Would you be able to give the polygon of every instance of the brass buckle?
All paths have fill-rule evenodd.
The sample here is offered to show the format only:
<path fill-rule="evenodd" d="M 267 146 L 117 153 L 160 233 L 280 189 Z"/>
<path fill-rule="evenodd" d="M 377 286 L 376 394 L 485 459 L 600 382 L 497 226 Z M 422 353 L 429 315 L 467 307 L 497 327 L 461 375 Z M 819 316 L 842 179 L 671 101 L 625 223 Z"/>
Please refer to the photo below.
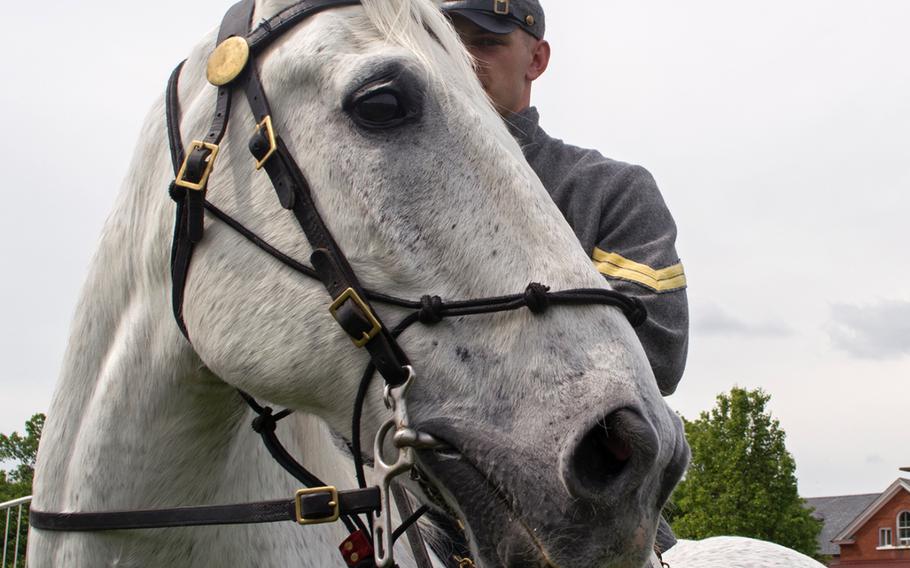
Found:
<path fill-rule="evenodd" d="M 382 328 L 381 325 L 368 306 L 353 288 L 347 288 L 332 304 L 329 310 L 332 316 L 337 320 L 337 312 L 346 301 L 352 301 L 357 305 L 370 322 L 371 328 L 368 332 L 364 332 L 363 337 L 359 339 L 352 338 L 353 343 L 359 348 L 363 347 L 370 341 L 379 334 Z"/>
<path fill-rule="evenodd" d="M 218 145 L 197 140 L 191 142 L 190 147 L 176 177 L 175 185 L 192 190 L 200 190 L 204 188 L 213 169 L 215 161 L 219 151 Z M 210 150 L 211 153 L 207 161 L 205 170 L 198 182 L 192 182 L 184 179 L 188 165 L 188 161 L 195 151 L 204 148 Z"/>
<path fill-rule="evenodd" d="M 498 15 L 508 15 L 510 11 L 509 0 L 494 0 L 494 13 Z"/>
<path fill-rule="evenodd" d="M 323 487 L 308 489 L 301 489 L 296 492 L 295 499 L 296 522 L 301 525 L 309 525 L 336 522 L 340 517 L 341 513 L 337 487 L 332 486 Z M 307 495 L 319 494 L 328 493 L 330 497 L 329 507 L 333 507 L 333 513 L 329 516 L 311 519 L 303 517 L 302 512 L 302 498 Z"/>
<path fill-rule="evenodd" d="M 276 137 L 272 122 L 270 115 L 267 115 L 256 127 L 255 132 L 259 132 L 264 128 L 266 129 L 269 145 L 269 150 L 262 159 L 256 162 L 255 170 L 260 170 L 274 153 L 277 151 L 277 144 Z"/>

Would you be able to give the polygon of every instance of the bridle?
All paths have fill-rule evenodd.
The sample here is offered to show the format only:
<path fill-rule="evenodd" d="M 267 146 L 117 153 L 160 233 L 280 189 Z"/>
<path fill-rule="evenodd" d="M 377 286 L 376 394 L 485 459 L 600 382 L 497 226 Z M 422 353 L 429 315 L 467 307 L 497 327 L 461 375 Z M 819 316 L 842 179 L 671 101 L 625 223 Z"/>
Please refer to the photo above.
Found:
<path fill-rule="evenodd" d="M 31 527 L 44 531 L 92 531 L 288 521 L 304 525 L 342 521 L 352 535 L 339 548 L 348 566 L 387 568 L 394 565 L 393 544 L 407 530 L 418 562 L 430 566 L 415 521 L 430 509 L 426 504 L 412 514 L 408 497 L 394 481 L 399 476 L 415 469 L 415 450 L 445 447 L 440 441 L 411 427 L 406 402 L 407 392 L 417 377 L 396 338 L 416 322 L 429 326 L 447 318 L 511 311 L 526 307 L 538 315 L 555 305 L 605 305 L 620 308 L 635 327 L 648 317 L 639 299 L 602 289 L 577 289 L 552 293 L 548 287 L 532 282 L 522 294 L 450 302 L 428 294 L 416 302 L 364 289 L 316 208 L 308 182 L 272 121 L 269 104 L 258 74 L 256 59 L 270 43 L 305 19 L 328 8 L 360 4 L 358 0 L 303 0 L 250 30 L 255 0 L 241 0 L 225 14 L 208 67 L 208 80 L 218 88 L 215 113 L 208 134 L 185 149 L 181 140 L 178 84 L 183 62 L 175 69 L 169 80 L 166 97 L 167 132 L 175 177 L 169 191 L 177 206 L 171 260 L 173 313 L 182 334 L 191 340 L 183 315 L 184 292 L 195 247 L 204 237 L 206 211 L 291 269 L 322 282 L 332 300 L 328 311 L 356 345 L 367 350 L 370 357 L 354 402 L 350 447 L 360 489 L 342 492 L 324 482 L 300 465 L 281 444 L 275 433 L 277 422 L 291 414 L 290 410 L 275 412 L 244 392 L 239 393 L 256 414 L 253 424 L 273 458 L 305 486 L 292 499 L 245 504 L 148 510 L 68 513 L 29 512 Z M 233 94 L 243 90 L 256 124 L 249 146 L 256 168 L 266 170 L 282 207 L 292 212 L 313 250 L 309 267 L 281 252 L 207 200 L 208 183 L 229 121 Z M 392 416 L 376 434 L 373 458 L 380 486 L 367 487 L 360 437 L 362 409 L 373 377 L 378 372 L 385 380 L 384 401 Z M 370 302 L 378 302 L 411 310 L 393 329 L 384 324 Z M 405 521 L 394 530 L 391 510 L 394 497 Z M 449 555 L 452 566 L 472 566 L 467 557 Z M 385 460 L 384 449 L 390 440 L 397 453 L 394 460 Z"/>

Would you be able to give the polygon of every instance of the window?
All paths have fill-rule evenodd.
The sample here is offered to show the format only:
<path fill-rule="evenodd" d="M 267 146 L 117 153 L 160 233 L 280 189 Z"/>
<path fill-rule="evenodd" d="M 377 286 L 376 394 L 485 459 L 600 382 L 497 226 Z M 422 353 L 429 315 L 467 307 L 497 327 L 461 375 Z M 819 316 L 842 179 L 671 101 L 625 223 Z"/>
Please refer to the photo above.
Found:
<path fill-rule="evenodd" d="M 900 546 L 910 546 L 910 511 L 905 511 L 900 513 L 898 520 L 898 540 Z"/>
<path fill-rule="evenodd" d="M 881 528 L 879 538 L 879 547 L 888 547 L 892 546 L 892 532 L 891 528 Z"/>

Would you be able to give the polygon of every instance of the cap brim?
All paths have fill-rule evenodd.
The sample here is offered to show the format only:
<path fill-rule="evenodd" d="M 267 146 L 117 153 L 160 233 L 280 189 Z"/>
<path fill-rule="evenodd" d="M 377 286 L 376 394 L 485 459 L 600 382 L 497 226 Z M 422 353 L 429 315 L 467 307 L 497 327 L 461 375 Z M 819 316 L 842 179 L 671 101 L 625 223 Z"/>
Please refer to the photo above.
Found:
<path fill-rule="evenodd" d="M 497 34 L 506 34 L 510 33 L 519 27 L 518 23 L 507 18 L 499 17 L 480 11 L 468 9 L 450 9 L 445 12 L 458 15 L 465 18 L 485 30 Z"/>

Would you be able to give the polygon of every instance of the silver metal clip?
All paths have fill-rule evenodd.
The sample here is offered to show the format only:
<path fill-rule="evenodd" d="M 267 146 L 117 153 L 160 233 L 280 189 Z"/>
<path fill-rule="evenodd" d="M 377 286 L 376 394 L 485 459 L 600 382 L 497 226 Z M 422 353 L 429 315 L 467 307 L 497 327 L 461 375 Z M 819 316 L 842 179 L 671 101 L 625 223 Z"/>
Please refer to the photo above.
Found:
<path fill-rule="evenodd" d="M 416 377 L 413 367 L 407 366 L 408 378 L 403 384 L 397 387 L 385 386 L 384 403 L 394 416 L 379 429 L 375 439 L 374 450 L 374 471 L 379 475 L 382 511 L 372 519 L 375 563 L 378 568 L 391 568 L 394 564 L 392 514 L 392 492 L 391 485 L 395 478 L 412 470 L 415 464 L 415 450 L 420 449 L 436 449 L 449 447 L 431 435 L 417 431 L 410 426 L 406 400 L 406 396 Z M 386 461 L 384 451 L 390 432 L 392 445 L 397 453 L 393 462 Z"/>
<path fill-rule="evenodd" d="M 418 440 L 421 435 L 410 429 L 406 401 L 406 396 L 415 378 L 414 368 L 407 366 L 408 378 L 400 387 L 385 386 L 384 401 L 388 409 L 392 411 L 393 417 L 380 428 L 375 439 L 374 452 L 375 470 L 379 476 L 382 505 L 382 512 L 373 518 L 374 557 L 377 568 L 389 568 L 394 565 L 392 514 L 392 497 L 391 484 L 395 478 L 411 470 L 414 465 L 414 447 L 410 444 L 394 444 L 397 454 L 393 462 L 386 461 L 383 451 L 388 434 L 394 429 L 394 439 Z"/>

